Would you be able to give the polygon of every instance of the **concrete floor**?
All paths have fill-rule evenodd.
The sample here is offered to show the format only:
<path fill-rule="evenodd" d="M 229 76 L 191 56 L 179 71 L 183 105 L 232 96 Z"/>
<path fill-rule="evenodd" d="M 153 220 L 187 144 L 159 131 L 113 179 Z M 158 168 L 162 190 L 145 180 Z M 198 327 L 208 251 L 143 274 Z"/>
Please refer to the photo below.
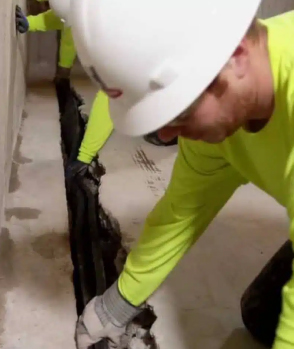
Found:
<path fill-rule="evenodd" d="M 2 229 L 0 239 L 0 348 L 9 349 L 37 349 L 76 348 L 73 337 L 76 318 L 75 303 L 71 279 L 72 269 L 68 239 L 68 227 L 64 183 L 63 168 L 60 147 L 60 136 L 57 105 L 52 87 L 41 86 L 29 91 L 26 109 L 27 116 L 24 120 L 14 156 L 10 191 L 6 204 L 6 226 Z"/>
<path fill-rule="evenodd" d="M 6 227 L 2 229 L 0 248 L 0 348 L 11 349 L 39 349 L 74 348 L 73 334 L 76 317 L 71 275 L 72 270 L 67 239 L 67 217 L 59 138 L 59 130 L 56 101 L 52 90 L 43 86 L 30 91 L 27 106 L 27 117 L 24 121 L 18 148 L 15 153 L 13 174 L 6 212 Z M 152 329 L 160 349 L 262 349 L 250 337 L 243 328 L 239 308 L 239 302 L 242 292 L 266 262 L 287 238 L 288 230 L 286 214 L 283 208 L 266 195 L 250 185 L 240 188 L 195 246 L 185 257 L 160 289 L 152 297 L 150 301 L 158 318 Z M 101 160 L 107 171 L 102 181 L 101 194 L 102 203 L 120 223 L 125 244 L 129 249 L 138 237 L 146 216 L 167 186 L 178 147 L 160 148 L 146 143 L 140 138 L 132 139 L 114 133 L 101 152 Z M 85 98 L 88 111 L 96 91 L 88 82 L 76 82 L 76 88 Z"/>

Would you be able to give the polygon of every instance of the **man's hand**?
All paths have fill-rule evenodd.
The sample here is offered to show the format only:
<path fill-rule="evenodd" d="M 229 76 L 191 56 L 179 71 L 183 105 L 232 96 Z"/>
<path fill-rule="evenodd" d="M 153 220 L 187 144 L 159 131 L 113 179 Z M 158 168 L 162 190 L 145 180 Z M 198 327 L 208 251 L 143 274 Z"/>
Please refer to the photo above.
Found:
<path fill-rule="evenodd" d="M 22 34 L 27 32 L 29 29 L 29 23 L 27 19 L 27 18 L 22 11 L 22 10 L 17 4 L 16 6 L 15 18 L 16 24 L 16 28 L 18 32 Z"/>
<path fill-rule="evenodd" d="M 75 160 L 67 166 L 65 172 L 65 176 L 66 180 L 70 180 L 77 176 L 81 176 L 81 177 L 85 175 L 88 169 L 88 167 L 89 165 L 85 163 L 78 160 Z"/>
<path fill-rule="evenodd" d="M 86 349 L 90 346 L 101 341 L 102 339 L 106 339 L 108 342 L 108 347 L 112 349 L 119 347 L 122 335 L 124 334 L 128 323 L 143 310 L 143 308 L 135 307 L 127 302 L 119 293 L 117 282 L 116 282 L 101 296 L 95 297 L 88 303 L 84 310 L 83 314 L 79 317 L 76 328 L 75 338 L 77 346 L 77 349 Z"/>

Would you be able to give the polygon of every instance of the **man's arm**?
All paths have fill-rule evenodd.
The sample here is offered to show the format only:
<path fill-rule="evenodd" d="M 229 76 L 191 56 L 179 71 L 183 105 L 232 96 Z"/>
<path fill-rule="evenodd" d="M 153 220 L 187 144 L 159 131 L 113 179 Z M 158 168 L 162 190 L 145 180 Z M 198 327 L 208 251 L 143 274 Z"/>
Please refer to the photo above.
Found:
<path fill-rule="evenodd" d="M 137 306 L 143 303 L 161 284 L 183 256 L 195 242 L 231 196 L 237 187 L 244 182 L 243 178 L 220 156 L 216 146 L 180 139 L 179 144 L 179 153 L 176 160 L 170 184 L 164 196 L 158 203 L 147 218 L 143 232 L 136 247 L 130 252 L 123 271 L 119 279 L 119 290 L 122 296 L 132 304 Z"/>
<path fill-rule="evenodd" d="M 29 31 L 33 32 L 40 31 L 47 32 L 45 31 L 56 30 L 60 30 L 63 28 L 63 24 L 60 18 L 51 10 L 51 9 L 37 15 L 31 15 L 27 16 L 27 19 L 29 23 Z"/>
<path fill-rule="evenodd" d="M 64 25 L 61 32 L 60 45 L 59 57 L 59 61 L 58 63 L 59 67 L 70 69 L 73 65 L 77 54 L 72 35 L 70 27 L 66 27 Z"/>
<path fill-rule="evenodd" d="M 86 130 L 80 147 L 79 152 L 77 159 L 70 163 L 68 165 L 66 169 L 66 179 L 69 180 L 73 178 L 78 175 L 85 175 L 88 169 L 89 164 L 91 163 L 93 159 L 104 145 L 113 131 L 113 124 L 110 118 L 109 113 L 108 98 L 104 92 L 100 91 L 96 96 L 94 101 L 86 127 Z"/>
<path fill-rule="evenodd" d="M 110 118 L 109 113 L 109 105 L 108 98 L 103 91 L 99 91 L 96 96 L 91 110 L 84 137 L 81 146 L 79 150 L 78 160 L 85 163 L 89 164 L 99 151 L 104 145 L 112 132 L 113 128 L 113 124 Z"/>
<path fill-rule="evenodd" d="M 124 269 L 118 280 L 101 296 L 93 298 L 87 305 L 78 321 L 76 329 L 76 340 L 78 349 L 84 349 L 104 338 L 108 338 L 109 342 L 119 346 L 120 336 L 124 333 L 126 325 L 144 308 L 146 299 L 155 291 L 220 210 L 238 186 L 244 182 L 243 178 L 223 159 L 216 146 L 208 145 L 202 143 L 179 139 L 179 153 L 174 167 L 171 181 L 165 194 L 147 218 L 143 233 L 137 245 L 128 256 Z"/>

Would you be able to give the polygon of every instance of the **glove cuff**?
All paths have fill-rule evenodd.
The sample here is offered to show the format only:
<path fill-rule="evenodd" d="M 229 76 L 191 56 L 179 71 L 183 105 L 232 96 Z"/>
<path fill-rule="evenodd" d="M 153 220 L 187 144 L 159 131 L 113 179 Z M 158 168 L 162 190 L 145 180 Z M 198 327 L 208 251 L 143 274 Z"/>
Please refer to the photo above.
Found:
<path fill-rule="evenodd" d="M 104 326 L 105 326 L 108 321 L 112 322 L 115 326 L 122 327 L 124 326 L 140 313 L 141 313 L 145 306 L 136 307 L 131 304 L 122 297 L 119 291 L 118 286 L 117 280 L 104 294 L 102 298 L 102 305 L 104 309 L 104 314 L 107 315 L 107 319 L 100 319 Z M 101 312 L 96 308 L 97 314 L 101 314 Z"/>

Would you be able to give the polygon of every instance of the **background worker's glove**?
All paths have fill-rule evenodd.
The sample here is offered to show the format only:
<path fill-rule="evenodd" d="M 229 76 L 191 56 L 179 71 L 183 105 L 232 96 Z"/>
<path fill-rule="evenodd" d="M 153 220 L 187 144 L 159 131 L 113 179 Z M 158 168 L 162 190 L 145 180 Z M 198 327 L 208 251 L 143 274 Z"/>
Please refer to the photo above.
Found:
<path fill-rule="evenodd" d="M 29 29 L 29 23 L 27 18 L 22 11 L 22 10 L 17 4 L 16 7 L 15 18 L 16 24 L 16 28 L 18 32 L 22 34 L 27 32 Z"/>
<path fill-rule="evenodd" d="M 86 349 L 90 346 L 101 341 L 103 339 L 107 339 L 109 348 L 118 348 L 122 337 L 126 330 L 126 325 L 143 310 L 143 307 L 136 307 L 127 302 L 119 293 L 117 281 L 101 296 L 94 297 L 87 305 L 84 310 L 83 314 L 79 317 L 76 328 L 75 338 L 78 349 Z"/>
<path fill-rule="evenodd" d="M 70 180 L 77 176 L 81 176 L 81 177 L 85 175 L 88 169 L 88 167 L 89 165 L 79 160 L 76 160 L 67 165 L 65 172 L 65 178 L 66 180 Z"/>

